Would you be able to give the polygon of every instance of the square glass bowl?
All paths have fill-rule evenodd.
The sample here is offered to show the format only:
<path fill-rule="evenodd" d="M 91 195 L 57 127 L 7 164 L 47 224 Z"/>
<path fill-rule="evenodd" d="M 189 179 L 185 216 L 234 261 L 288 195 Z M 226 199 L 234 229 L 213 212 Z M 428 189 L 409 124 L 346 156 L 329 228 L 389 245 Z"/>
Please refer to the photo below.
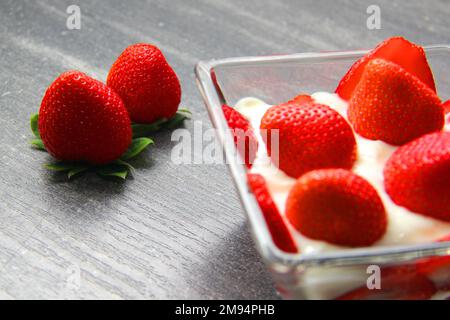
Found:
<path fill-rule="evenodd" d="M 429 243 L 415 245 L 350 249 L 311 255 L 285 253 L 275 246 L 257 201 L 248 187 L 245 166 L 236 160 L 234 146 L 224 142 L 232 141 L 229 130 L 221 108 L 222 104 L 233 106 L 243 97 L 256 97 L 270 104 L 278 104 L 287 101 L 300 93 L 311 93 L 321 91 L 334 92 L 339 81 L 355 61 L 368 51 L 348 51 L 341 52 L 306 53 L 271 56 L 232 58 L 199 62 L 195 69 L 197 82 L 218 138 L 224 149 L 226 159 L 239 194 L 249 220 L 252 234 L 257 248 L 272 274 L 278 291 L 284 298 L 309 299 L 333 299 L 347 294 L 346 298 L 403 299 L 418 298 L 422 299 L 430 298 L 432 292 L 423 277 L 423 267 L 432 263 L 439 277 L 434 275 L 435 286 L 445 288 L 450 292 L 450 241 Z M 450 98 L 450 46 L 446 45 L 425 46 L 427 57 L 433 71 L 439 96 L 444 101 Z M 381 289 L 367 290 L 368 281 L 375 280 L 369 276 L 381 274 Z"/>

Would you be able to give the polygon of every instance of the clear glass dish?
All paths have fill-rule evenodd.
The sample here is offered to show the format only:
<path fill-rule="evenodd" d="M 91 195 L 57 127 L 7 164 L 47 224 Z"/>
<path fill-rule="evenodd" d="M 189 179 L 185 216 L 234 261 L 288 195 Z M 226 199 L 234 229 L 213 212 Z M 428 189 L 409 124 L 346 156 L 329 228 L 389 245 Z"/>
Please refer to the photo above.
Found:
<path fill-rule="evenodd" d="M 377 299 L 414 298 L 406 291 L 411 290 L 411 277 L 391 276 L 403 272 L 416 272 L 417 267 L 440 256 L 450 256 L 450 241 L 407 246 L 375 247 L 360 249 L 352 249 L 313 255 L 291 254 L 283 252 L 275 246 L 257 202 L 247 184 L 246 167 L 234 158 L 234 146 L 224 142 L 229 132 L 221 107 L 224 103 L 232 106 L 243 97 L 256 97 L 270 104 L 277 104 L 288 100 L 300 93 L 311 93 L 319 91 L 334 92 L 339 81 L 353 63 L 368 51 L 357 51 L 310 53 L 256 57 L 232 58 L 199 62 L 195 69 L 197 82 L 219 140 L 223 145 L 226 159 L 250 223 L 252 234 L 258 249 L 273 276 L 277 289 L 284 298 L 309 299 L 325 299 L 338 297 L 342 294 L 367 285 L 368 278 L 374 271 L 367 266 L 375 265 L 380 267 L 382 279 L 382 289 L 369 290 L 362 296 L 354 295 L 354 298 L 373 298 Z M 449 67 L 450 45 L 435 45 L 424 48 L 433 71 L 439 95 L 443 101 L 450 99 L 450 78 Z M 436 282 L 444 282 L 443 289 L 450 283 L 450 266 Z M 387 284 L 388 288 L 383 289 L 383 278 L 386 274 L 392 278 Z M 394 292 L 389 286 L 396 286 Z"/>

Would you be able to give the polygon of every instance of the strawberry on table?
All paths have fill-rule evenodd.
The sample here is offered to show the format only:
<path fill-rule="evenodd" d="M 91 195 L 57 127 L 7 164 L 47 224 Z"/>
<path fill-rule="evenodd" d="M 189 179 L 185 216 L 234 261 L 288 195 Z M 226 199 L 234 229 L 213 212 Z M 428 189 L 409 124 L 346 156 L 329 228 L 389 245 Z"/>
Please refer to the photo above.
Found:
<path fill-rule="evenodd" d="M 392 62 L 380 59 L 373 59 L 366 66 L 359 82 L 354 91 L 349 103 L 348 118 L 356 132 L 365 137 L 372 140 L 380 140 L 395 145 L 401 145 L 430 132 L 442 130 L 444 123 L 444 114 L 442 105 L 440 100 L 433 91 L 416 77 Z"/>
<path fill-rule="evenodd" d="M 151 123 L 162 118 L 168 119 L 175 115 L 179 105 L 181 97 L 181 89 L 179 81 L 174 71 L 168 63 L 162 53 L 156 46 L 150 44 L 138 43 L 130 46 L 119 56 L 110 69 L 107 80 L 107 85 L 117 92 L 122 99 L 129 112 L 131 120 L 138 123 Z"/>
<path fill-rule="evenodd" d="M 223 105 L 222 108 L 225 118 L 229 127 L 232 131 L 234 142 L 238 149 L 238 151 L 245 162 L 246 166 L 249 168 L 251 167 L 256 156 L 258 144 L 256 137 L 250 124 L 247 119 L 242 116 L 239 112 L 227 105 Z"/>
<path fill-rule="evenodd" d="M 327 106 L 313 103 L 300 104 L 294 103 L 287 103 L 271 107 L 263 116 L 260 127 L 262 136 L 265 141 L 268 153 L 276 165 L 287 174 L 292 177 L 296 178 L 308 171 L 323 168 L 344 168 L 349 169 L 353 166 L 356 156 L 356 141 L 351 127 L 339 113 Z M 272 147 L 272 142 L 279 143 L 278 150 Z M 271 154 L 273 150 L 278 151 L 278 155 Z M 278 142 L 276 139 L 274 135 L 278 135 Z"/>
<path fill-rule="evenodd" d="M 105 164 L 117 159 L 126 151 L 131 142 L 132 134 L 130 119 L 121 99 L 111 88 L 79 71 L 69 71 L 60 75 L 48 88 L 41 103 L 38 123 L 40 136 L 45 147 L 50 154 L 59 160 L 72 161 L 84 161 L 94 164 Z"/>
<path fill-rule="evenodd" d="M 450 132 L 439 132 L 429 134 L 415 140 L 397 149 L 388 160 L 384 169 L 384 182 L 386 191 L 395 203 L 417 213 L 450 222 Z"/>
<path fill-rule="evenodd" d="M 401 37 L 392 37 L 379 44 L 376 48 L 353 64 L 352 66 L 340 82 L 336 90 L 340 97 L 346 100 L 350 100 L 354 90 L 359 82 L 366 66 L 372 59 L 380 58 L 396 64 L 409 73 L 415 76 L 433 91 L 436 92 L 435 84 L 432 73 L 427 61 L 425 53 L 422 47 L 412 43 Z"/>
<path fill-rule="evenodd" d="M 340 169 L 322 169 L 309 172 L 299 178 L 289 193 L 286 204 L 286 215 L 291 224 L 302 234 L 313 239 L 325 241 L 333 244 L 352 247 L 369 246 L 381 238 L 385 232 L 387 225 L 387 218 L 383 204 L 377 192 L 367 181 L 348 170 Z"/>
<path fill-rule="evenodd" d="M 249 185 L 255 197 L 259 204 L 274 242 L 278 248 L 286 252 L 293 253 L 297 253 L 298 251 L 296 244 L 275 204 L 268 191 L 265 180 L 260 174 L 248 174 L 247 176 Z"/>

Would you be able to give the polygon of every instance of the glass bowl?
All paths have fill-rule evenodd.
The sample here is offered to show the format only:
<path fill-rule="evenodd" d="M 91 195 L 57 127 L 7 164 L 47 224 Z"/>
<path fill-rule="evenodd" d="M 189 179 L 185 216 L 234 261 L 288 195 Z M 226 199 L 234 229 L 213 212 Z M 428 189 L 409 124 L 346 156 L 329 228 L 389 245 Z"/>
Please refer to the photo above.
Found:
<path fill-rule="evenodd" d="M 245 164 L 236 160 L 234 146 L 224 142 L 231 137 L 221 106 L 225 103 L 232 106 L 243 97 L 256 97 L 270 104 L 282 103 L 301 93 L 311 93 L 321 91 L 333 92 L 340 80 L 352 64 L 368 51 L 363 50 L 340 52 L 302 53 L 297 54 L 255 57 L 231 58 L 199 62 L 195 69 L 197 83 L 219 140 L 223 146 L 227 163 L 249 220 L 252 234 L 258 250 L 273 276 L 277 288 L 282 297 L 293 299 L 334 299 L 340 297 L 346 299 L 426 299 L 432 296 L 424 278 L 424 270 L 434 270 L 427 274 L 427 280 L 432 273 L 434 285 L 444 297 L 446 289 L 450 293 L 450 241 L 427 243 L 417 245 L 363 248 L 343 250 L 318 254 L 292 254 L 283 252 L 275 246 L 257 201 L 248 187 Z M 449 68 L 450 46 L 446 45 L 425 46 L 426 54 L 434 74 L 439 96 L 444 101 L 450 98 L 450 79 Z M 381 289 L 376 284 L 376 276 L 381 276 Z M 433 299 L 439 295 L 433 294 Z"/>

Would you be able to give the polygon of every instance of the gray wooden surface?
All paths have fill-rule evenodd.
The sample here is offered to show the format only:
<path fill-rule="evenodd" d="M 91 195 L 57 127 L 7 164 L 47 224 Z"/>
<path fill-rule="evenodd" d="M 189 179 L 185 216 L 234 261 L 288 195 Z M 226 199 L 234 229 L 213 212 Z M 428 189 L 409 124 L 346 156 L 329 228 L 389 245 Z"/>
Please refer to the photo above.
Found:
<path fill-rule="evenodd" d="M 450 4 L 448 0 L 424 1 L 325 1 L 321 0 L 301 1 L 214 1 L 210 0 L 194 1 L 34 1 L 0 0 L 0 298 L 277 298 L 270 277 L 253 246 L 244 214 L 225 165 L 208 166 L 196 165 L 176 166 L 170 160 L 170 132 L 157 134 L 155 147 L 138 161 L 135 178 L 124 183 L 108 182 L 91 175 L 70 182 L 45 170 L 41 165 L 50 159 L 46 154 L 32 150 L 28 144 L 31 134 L 28 127 L 28 116 L 37 110 L 46 87 L 60 72 L 75 68 L 104 80 L 111 63 L 127 45 L 137 42 L 149 42 L 159 45 L 183 82 L 183 105 L 194 111 L 194 119 L 202 120 L 205 127 L 211 127 L 194 81 L 193 68 L 197 60 L 236 56 L 323 50 L 366 48 L 391 35 L 403 35 L 422 44 L 448 43 Z M 66 7 L 78 3 L 82 12 L 82 30 L 67 30 L 66 25 Z M 366 29 L 366 9 L 372 3 L 381 7 L 382 30 Z"/>

